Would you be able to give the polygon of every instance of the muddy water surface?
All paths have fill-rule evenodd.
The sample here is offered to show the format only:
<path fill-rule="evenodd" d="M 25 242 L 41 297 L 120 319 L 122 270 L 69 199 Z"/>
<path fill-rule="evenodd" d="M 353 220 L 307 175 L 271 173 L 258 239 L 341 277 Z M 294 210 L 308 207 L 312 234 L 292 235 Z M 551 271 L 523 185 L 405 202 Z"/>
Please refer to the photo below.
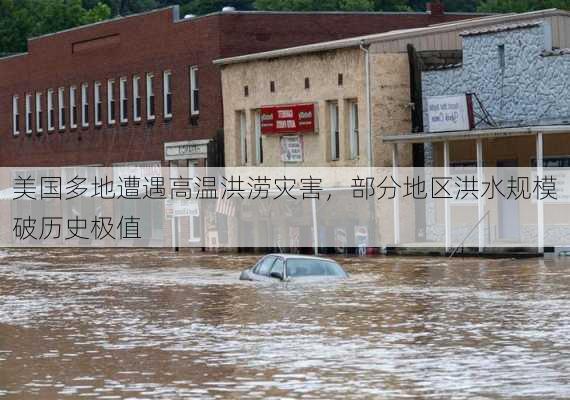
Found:
<path fill-rule="evenodd" d="M 508 260 L 394 258 L 338 259 L 352 275 L 347 282 L 323 285 L 262 284 L 238 281 L 239 271 L 254 262 L 257 256 L 175 254 L 168 251 L 52 251 L 0 251 L 0 397 L 18 399 L 101 398 L 163 399 L 184 398 L 266 398 L 497 399 L 502 398 L 535 399 L 570 398 L 570 261 Z"/>

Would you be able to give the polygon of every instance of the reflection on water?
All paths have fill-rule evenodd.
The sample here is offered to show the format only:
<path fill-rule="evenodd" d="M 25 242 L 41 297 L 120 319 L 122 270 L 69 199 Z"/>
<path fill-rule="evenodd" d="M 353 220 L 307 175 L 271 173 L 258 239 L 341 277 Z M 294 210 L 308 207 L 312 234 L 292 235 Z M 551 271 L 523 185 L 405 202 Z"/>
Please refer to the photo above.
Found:
<path fill-rule="evenodd" d="M 179 255 L 166 251 L 110 251 L 96 252 L 56 250 L 0 252 L 0 397 L 53 399 L 65 397 L 122 398 L 312 398 L 450 398 L 459 399 L 532 398 L 570 398 L 570 336 L 569 261 L 500 260 L 413 258 L 338 259 L 352 275 L 349 281 L 301 286 L 238 281 L 239 272 L 257 258 L 250 256 Z"/>

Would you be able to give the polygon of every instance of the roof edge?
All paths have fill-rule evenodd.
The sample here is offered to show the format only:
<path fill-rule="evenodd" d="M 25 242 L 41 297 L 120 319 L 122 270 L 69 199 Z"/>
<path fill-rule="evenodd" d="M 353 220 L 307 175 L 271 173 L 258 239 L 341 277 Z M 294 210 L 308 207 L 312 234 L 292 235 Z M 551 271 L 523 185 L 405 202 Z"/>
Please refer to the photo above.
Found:
<path fill-rule="evenodd" d="M 359 36 L 332 41 L 321 42 L 317 43 L 263 52 L 247 54 L 234 57 L 224 58 L 214 60 L 213 63 L 220 66 L 254 61 L 292 56 L 296 55 L 326 51 L 359 46 L 363 44 L 367 45 L 373 43 L 396 38 L 405 38 L 424 33 L 427 31 L 439 32 L 443 32 L 456 29 L 464 29 L 471 26 L 475 27 L 483 25 L 500 24 L 521 18 L 524 19 L 534 19 L 562 15 L 570 18 L 570 12 L 554 8 L 523 13 L 493 14 L 485 17 L 441 23 L 420 28 L 414 28 L 390 31 L 381 33 Z"/>
<path fill-rule="evenodd" d="M 88 24 L 82 25 L 77 26 L 59 31 L 48 33 L 41 35 L 29 38 L 27 40 L 28 43 L 36 40 L 58 35 L 83 29 L 87 29 L 92 27 L 101 25 L 109 23 L 113 23 L 134 17 L 138 17 L 151 14 L 164 12 L 168 10 L 172 11 L 173 22 L 180 20 L 179 13 L 179 5 L 174 5 L 172 6 L 163 7 L 156 9 L 150 10 L 138 13 L 130 14 L 123 16 L 120 15 L 112 18 Z"/>

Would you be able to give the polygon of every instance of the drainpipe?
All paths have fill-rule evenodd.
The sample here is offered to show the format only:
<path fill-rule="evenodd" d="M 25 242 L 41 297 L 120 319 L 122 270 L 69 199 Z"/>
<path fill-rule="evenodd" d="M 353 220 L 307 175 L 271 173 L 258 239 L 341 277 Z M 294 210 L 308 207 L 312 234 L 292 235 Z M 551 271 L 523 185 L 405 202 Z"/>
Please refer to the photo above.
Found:
<path fill-rule="evenodd" d="M 371 93 L 370 70 L 370 54 L 369 50 L 370 44 L 361 39 L 359 48 L 364 52 L 365 58 L 365 71 L 366 99 L 367 121 L 367 148 L 368 166 L 369 170 L 368 175 L 372 177 L 373 158 L 372 143 L 372 125 L 371 102 Z M 378 234 L 375 223 L 376 219 L 376 210 L 372 202 L 368 202 L 369 216 L 371 216 L 370 220 L 374 221 L 373 225 L 374 229 L 369 230 L 368 247 L 372 241 L 372 243 L 376 243 Z M 383 254 L 385 251 L 383 248 L 382 250 Z"/>
<path fill-rule="evenodd" d="M 370 44 L 365 42 L 365 40 L 361 40 L 360 45 L 360 49 L 364 52 L 365 58 L 366 99 L 367 119 L 367 134 L 368 149 L 367 153 L 368 159 L 368 164 L 370 168 L 373 166 L 373 162 L 372 139 L 372 126 L 371 103 L 371 95 L 370 72 L 370 63 L 369 48 Z"/>

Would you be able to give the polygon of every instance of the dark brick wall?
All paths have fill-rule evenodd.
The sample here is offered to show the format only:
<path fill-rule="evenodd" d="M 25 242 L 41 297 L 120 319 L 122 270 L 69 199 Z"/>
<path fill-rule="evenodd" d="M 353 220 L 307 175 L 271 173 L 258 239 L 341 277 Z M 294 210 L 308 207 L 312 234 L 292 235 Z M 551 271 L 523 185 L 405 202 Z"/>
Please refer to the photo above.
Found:
<path fill-rule="evenodd" d="M 28 54 L 0 60 L 0 166 L 36 166 L 110 164 L 117 162 L 164 160 L 164 142 L 210 138 L 215 138 L 222 126 L 222 105 L 219 68 L 212 64 L 212 60 L 237 55 L 390 30 L 414 27 L 471 17 L 467 15 L 392 14 L 280 13 L 220 13 L 188 20 L 174 21 L 173 8 L 93 25 L 31 40 Z M 78 128 L 71 130 L 69 126 L 69 86 L 77 86 L 77 106 L 81 110 L 80 88 L 83 82 L 89 83 L 90 128 L 81 128 L 81 113 L 78 114 Z M 44 133 L 25 134 L 25 93 L 32 94 L 32 111 L 35 106 L 36 91 L 43 92 Z M 200 115 L 196 124 L 191 124 L 189 114 L 189 65 L 198 65 L 200 69 Z M 146 121 L 145 75 L 148 71 L 155 74 L 156 119 L 153 124 Z M 173 118 L 166 122 L 163 117 L 162 74 L 164 70 L 172 70 Z M 122 75 L 128 77 L 129 121 L 124 125 L 119 124 L 119 79 Z M 132 75 L 139 75 L 141 79 L 142 121 L 134 124 L 132 116 Z M 114 127 L 106 124 L 107 79 L 115 79 L 116 121 Z M 96 80 L 102 83 L 103 123 L 101 127 L 94 127 L 93 84 Z M 56 131 L 47 133 L 46 93 L 51 87 L 54 91 Z M 66 130 L 57 130 L 57 90 L 65 86 Z M 19 95 L 20 135 L 13 137 L 12 132 L 12 95 Z"/>

